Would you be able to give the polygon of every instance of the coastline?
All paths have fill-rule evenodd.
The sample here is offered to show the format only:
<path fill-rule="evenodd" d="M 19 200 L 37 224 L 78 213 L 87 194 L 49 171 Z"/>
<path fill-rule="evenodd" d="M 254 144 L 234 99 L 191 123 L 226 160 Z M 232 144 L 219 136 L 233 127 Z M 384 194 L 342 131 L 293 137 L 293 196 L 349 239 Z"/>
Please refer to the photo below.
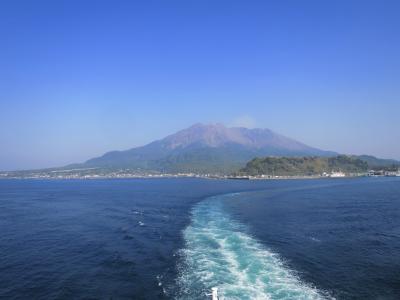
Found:
<path fill-rule="evenodd" d="M 294 180 L 317 179 L 348 179 L 366 177 L 400 177 L 399 175 L 393 176 L 382 175 L 378 176 L 370 176 L 367 174 L 350 174 L 342 176 L 311 175 L 275 176 L 239 176 L 207 174 L 142 174 L 116 175 L 112 174 L 90 175 L 60 175 L 54 176 L 33 174 L 21 176 L 15 175 L 6 175 L 0 174 L 0 180 L 15 179 L 23 180 L 23 179 L 46 180 L 85 180 L 108 179 L 160 179 L 183 178 L 193 178 L 217 180 L 240 180 L 238 181 L 247 180 Z"/>
<path fill-rule="evenodd" d="M 189 171 L 173 172 L 157 171 L 137 169 L 104 167 L 105 168 L 80 168 L 60 169 L 62 168 L 9 171 L 0 171 L 0 179 L 97 179 L 141 179 L 164 178 L 194 178 L 228 180 L 286 180 L 305 179 L 348 178 L 371 177 L 400 177 L 400 170 L 394 171 L 387 171 L 383 170 L 377 171 L 372 170 L 353 172 L 347 172 L 338 168 L 334 170 L 317 172 L 279 172 L 272 172 L 272 174 L 267 172 L 263 173 L 259 170 L 256 172 L 231 172 L 233 171 L 207 172 Z"/>

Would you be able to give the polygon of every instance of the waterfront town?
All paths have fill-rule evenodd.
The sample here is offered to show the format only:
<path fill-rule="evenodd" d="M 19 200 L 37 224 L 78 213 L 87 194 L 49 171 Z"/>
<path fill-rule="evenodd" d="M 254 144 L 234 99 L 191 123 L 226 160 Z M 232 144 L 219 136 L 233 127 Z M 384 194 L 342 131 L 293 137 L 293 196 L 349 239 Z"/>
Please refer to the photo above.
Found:
<path fill-rule="evenodd" d="M 379 170 L 368 170 L 368 172 L 356 173 L 346 173 L 339 171 L 334 171 L 329 173 L 325 172 L 321 174 L 303 175 L 292 175 L 282 176 L 269 174 L 265 174 L 253 176 L 243 175 L 236 175 L 216 174 L 204 173 L 206 174 L 192 172 L 186 173 L 175 173 L 151 172 L 143 170 L 131 169 L 112 169 L 90 168 L 78 168 L 80 169 L 44 170 L 16 171 L 6 171 L 0 172 L 0 179 L 113 179 L 146 178 L 183 178 L 181 177 L 195 178 L 218 179 L 254 180 L 259 179 L 293 179 L 334 178 L 357 177 L 400 177 L 400 169 L 395 171 Z"/>

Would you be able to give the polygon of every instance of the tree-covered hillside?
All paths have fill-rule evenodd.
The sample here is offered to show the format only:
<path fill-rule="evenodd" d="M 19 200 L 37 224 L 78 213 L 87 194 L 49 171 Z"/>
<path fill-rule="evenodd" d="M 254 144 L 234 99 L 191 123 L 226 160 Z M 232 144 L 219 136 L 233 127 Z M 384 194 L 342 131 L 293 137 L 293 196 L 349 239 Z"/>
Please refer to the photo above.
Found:
<path fill-rule="evenodd" d="M 340 155 L 333 157 L 273 157 L 255 158 L 252 160 L 236 174 L 241 175 L 264 175 L 287 176 L 294 176 L 315 175 L 339 171 L 346 173 L 356 173 L 368 171 L 368 164 L 360 159 L 344 155 Z"/>

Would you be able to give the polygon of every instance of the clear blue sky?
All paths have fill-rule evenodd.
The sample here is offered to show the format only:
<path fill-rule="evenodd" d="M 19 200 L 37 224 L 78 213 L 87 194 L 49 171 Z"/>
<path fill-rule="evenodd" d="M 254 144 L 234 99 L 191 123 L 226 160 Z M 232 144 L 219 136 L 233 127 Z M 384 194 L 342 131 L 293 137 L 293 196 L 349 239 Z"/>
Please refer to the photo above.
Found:
<path fill-rule="evenodd" d="M 153 1 L 52 1 L 35 1 L 3 0 L 0 4 L 0 169 L 40 168 L 81 162 L 110 150 L 131 148 L 159 138 L 197 122 L 219 122 L 229 125 L 243 125 L 268 128 L 316 147 L 346 153 L 366 153 L 388 158 L 400 158 L 400 1 L 339 1 L 277 1 L 221 1 L 217 0 Z"/>

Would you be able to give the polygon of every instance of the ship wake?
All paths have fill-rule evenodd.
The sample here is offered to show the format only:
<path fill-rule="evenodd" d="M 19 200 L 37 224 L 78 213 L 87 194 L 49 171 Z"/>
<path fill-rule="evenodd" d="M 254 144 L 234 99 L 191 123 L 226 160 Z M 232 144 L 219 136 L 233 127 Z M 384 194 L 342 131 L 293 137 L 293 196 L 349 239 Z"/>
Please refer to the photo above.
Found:
<path fill-rule="evenodd" d="M 277 254 L 269 250 L 249 234 L 246 226 L 234 220 L 224 208 L 223 201 L 232 195 L 210 197 L 199 203 L 193 208 L 191 224 L 184 231 L 185 247 L 182 251 L 178 282 L 179 292 L 177 299 L 207 299 L 206 295 L 210 292 L 212 287 L 218 287 L 220 299 L 311 299 L 326 299 L 331 298 L 314 287 L 301 281 L 294 271 L 288 268 Z"/>

